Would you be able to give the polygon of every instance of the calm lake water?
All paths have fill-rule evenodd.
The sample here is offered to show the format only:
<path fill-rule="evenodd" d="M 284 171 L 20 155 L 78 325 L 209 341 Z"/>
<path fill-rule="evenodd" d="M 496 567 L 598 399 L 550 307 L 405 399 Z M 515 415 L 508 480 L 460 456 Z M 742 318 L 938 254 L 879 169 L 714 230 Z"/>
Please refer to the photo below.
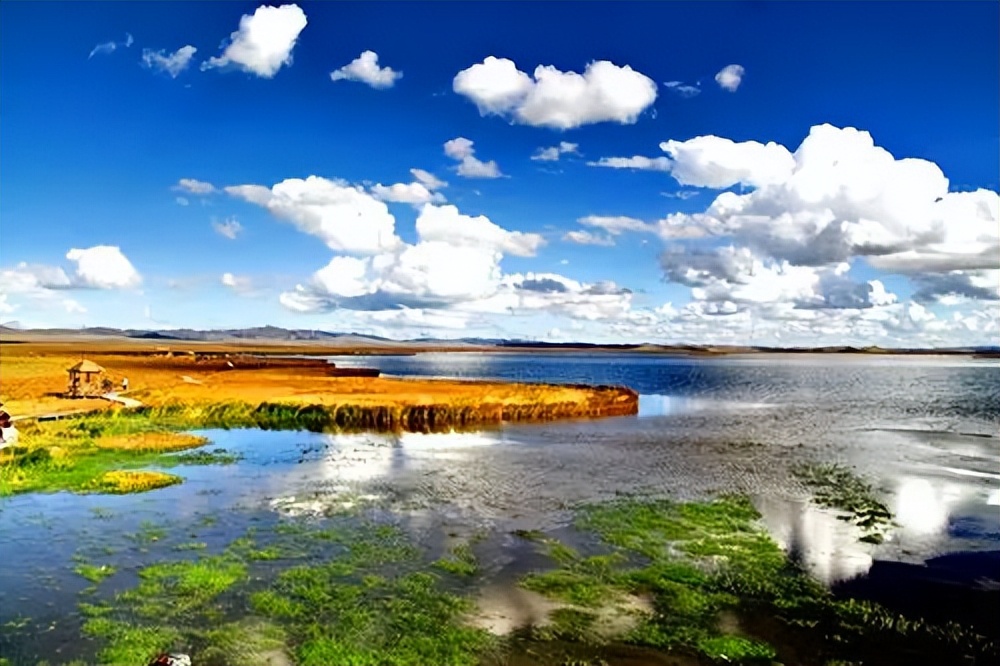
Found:
<path fill-rule="evenodd" d="M 639 416 L 504 427 L 473 433 L 392 435 L 246 431 L 205 431 L 213 445 L 244 453 L 244 460 L 228 466 L 178 468 L 186 483 L 138 496 L 27 495 L 0 500 L 0 654 L 30 665 L 43 658 L 58 661 L 88 653 L 75 639 L 80 624 L 74 609 L 87 582 L 72 573 L 75 557 L 114 564 L 120 570 L 102 586 L 104 595 L 134 585 L 136 568 L 176 554 L 173 547 L 196 539 L 217 550 L 252 526 L 272 523 L 290 515 L 315 515 L 356 502 L 371 502 L 392 515 L 428 548 L 439 552 L 450 539 L 488 532 L 486 570 L 499 587 L 526 567 L 508 534 L 515 529 L 563 530 L 575 505 L 631 492 L 691 500 L 723 492 L 745 492 L 753 496 L 771 533 L 820 579 L 865 595 L 885 584 L 886 567 L 945 563 L 975 586 L 1000 585 L 1000 373 L 997 360 L 920 357 L 755 356 L 700 359 L 614 354 L 449 354 L 331 358 L 340 366 L 378 367 L 386 374 L 627 385 L 642 394 Z M 790 465 L 803 462 L 840 462 L 854 467 L 880 487 L 899 524 L 880 547 L 859 543 L 853 526 L 808 503 L 808 493 L 789 474 Z"/>

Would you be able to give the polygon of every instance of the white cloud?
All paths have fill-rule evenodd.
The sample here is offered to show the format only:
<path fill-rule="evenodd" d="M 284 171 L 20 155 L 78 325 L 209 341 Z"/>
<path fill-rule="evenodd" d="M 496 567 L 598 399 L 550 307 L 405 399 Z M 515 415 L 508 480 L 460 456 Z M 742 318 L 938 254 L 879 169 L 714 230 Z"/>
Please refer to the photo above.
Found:
<path fill-rule="evenodd" d="M 117 42 L 111 41 L 96 45 L 89 54 L 88 59 L 89 59 L 98 54 L 105 55 L 111 54 L 120 47 L 129 47 L 134 43 L 134 39 L 130 33 L 126 33 L 126 39 L 122 42 Z"/>
<path fill-rule="evenodd" d="M 357 186 L 316 176 L 310 176 L 305 179 L 287 179 L 269 188 L 259 185 L 242 185 L 225 187 L 225 192 L 265 208 L 278 218 L 290 222 L 301 231 L 321 239 L 333 250 L 356 254 L 374 254 L 394 250 L 402 243 L 395 233 L 395 222 L 386 205 Z"/>
<path fill-rule="evenodd" d="M 62 268 L 43 265 L 32 265 L 22 262 L 11 269 L 3 270 L 0 274 L 0 284 L 4 293 L 13 294 L 19 294 L 32 293 L 38 290 L 61 289 L 67 289 L 73 286 L 69 277 Z"/>
<path fill-rule="evenodd" d="M 655 226 L 638 219 L 626 216 L 604 216 L 590 215 L 579 219 L 578 222 L 584 225 L 601 229 L 613 235 L 618 235 L 625 231 L 646 232 L 651 232 L 655 231 Z"/>
<path fill-rule="evenodd" d="M 469 321 L 469 315 L 461 312 L 432 310 L 417 308 L 401 308 L 401 309 L 378 311 L 365 313 L 364 317 L 381 325 L 392 327 L 396 327 L 444 329 L 465 329 Z"/>
<path fill-rule="evenodd" d="M 734 158 L 734 145 L 724 141 L 703 142 L 694 159 L 679 150 L 676 155 L 685 160 L 685 180 L 729 182 L 738 177 L 757 184 L 761 187 L 745 194 L 721 193 L 704 213 L 679 218 L 714 235 L 727 235 L 762 256 L 801 265 L 821 265 L 844 261 L 854 256 L 866 257 L 875 268 L 907 274 L 1000 269 L 1000 194 L 990 191 L 948 192 L 948 181 L 936 164 L 922 159 L 898 159 L 876 145 L 868 132 L 816 125 L 792 156 L 791 170 L 785 167 L 780 145 L 770 149 L 757 143 L 753 151 L 760 155 L 769 150 L 774 159 L 755 165 Z M 705 164 L 727 167 L 702 169 Z"/>
<path fill-rule="evenodd" d="M 483 115 L 491 114 L 509 117 L 518 123 L 564 130 L 601 122 L 634 123 L 642 112 L 653 104 L 656 98 L 656 84 L 648 77 L 627 66 L 620 67 L 608 61 L 596 61 L 588 64 L 583 74 L 561 71 L 551 66 L 537 66 L 532 77 L 520 71 L 511 60 L 489 56 L 484 61 L 458 73 L 453 80 L 453 90 L 473 101 Z"/>
<path fill-rule="evenodd" d="M 686 84 L 680 81 L 668 81 L 663 84 L 672 92 L 683 98 L 691 98 L 700 94 L 701 88 L 696 84 L 694 85 Z"/>
<path fill-rule="evenodd" d="M 221 56 L 212 58 L 202 64 L 201 70 L 234 65 L 243 71 L 265 78 L 272 78 L 283 66 L 291 64 L 293 50 L 299 35 L 307 24 L 306 15 L 296 4 L 277 7 L 263 5 L 257 8 L 253 15 L 242 16 L 238 30 L 232 33 L 229 42 Z"/>
<path fill-rule="evenodd" d="M 539 234 L 504 230 L 484 216 L 473 217 L 461 214 L 455 206 L 444 206 L 424 205 L 416 221 L 416 231 L 422 241 L 445 241 L 455 246 L 464 246 L 497 251 L 514 256 L 529 257 L 534 256 L 545 241 Z"/>
<path fill-rule="evenodd" d="M 703 216 L 696 215 L 692 216 L 674 213 L 658 221 L 652 226 L 659 237 L 664 240 L 673 240 L 702 238 L 713 235 L 716 228 L 710 221 L 706 221 Z"/>
<path fill-rule="evenodd" d="M 506 311 L 516 315 L 520 311 L 541 311 L 554 315 L 589 321 L 616 320 L 626 316 L 631 306 L 631 292 L 611 282 L 584 283 L 553 273 L 530 273 L 505 276 L 497 300 L 504 304 Z"/>
<path fill-rule="evenodd" d="M 244 276 L 237 276 L 230 272 L 222 273 L 220 280 L 222 285 L 227 287 L 239 294 L 247 294 L 253 290 L 253 284 L 251 278 Z"/>
<path fill-rule="evenodd" d="M 70 276 L 61 266 L 33 265 L 22 262 L 10 269 L 0 269 L 0 312 L 12 313 L 26 303 L 47 310 L 60 309 L 69 314 L 83 314 L 87 309 L 74 299 L 66 297 L 66 290 L 85 289 L 125 289 L 138 287 L 143 279 L 117 246 L 95 246 L 87 249 L 71 249 L 65 257 L 76 264 L 75 272 Z M 20 302 L 10 302 L 11 297 Z"/>
<path fill-rule="evenodd" d="M 458 161 L 457 174 L 469 178 L 499 178 L 503 176 L 496 162 L 492 160 L 484 162 L 475 157 L 474 142 L 463 137 L 459 137 L 448 141 L 444 145 L 444 151 L 447 156 Z"/>
<path fill-rule="evenodd" d="M 579 144 L 562 141 L 558 145 L 544 148 L 539 148 L 536 153 L 529 158 L 536 161 L 558 161 L 563 154 L 578 154 L 578 150 Z"/>
<path fill-rule="evenodd" d="M 205 195 L 210 194 L 216 191 L 215 187 L 210 183 L 189 178 L 181 178 L 178 182 L 172 189 L 190 194 L 201 195 Z"/>
<path fill-rule="evenodd" d="M 745 68 L 737 64 L 732 64 L 725 67 L 716 74 L 715 79 L 721 88 L 734 93 L 739 87 L 745 74 Z"/>
<path fill-rule="evenodd" d="M 344 80 L 362 82 L 376 89 L 386 89 L 392 87 L 398 79 L 403 76 L 402 72 L 396 71 L 387 66 L 380 68 L 378 64 L 378 55 L 370 50 L 366 50 L 357 58 L 347 65 L 330 73 L 331 80 L 335 81 Z"/>
<path fill-rule="evenodd" d="M 361 259 L 341 256 L 334 257 L 328 265 L 316 272 L 308 284 L 296 286 L 295 290 L 281 295 L 280 302 L 287 308 L 301 312 L 322 312 L 339 308 L 370 311 L 393 310 L 403 307 L 440 309 L 456 303 L 483 298 L 495 293 L 500 277 L 500 253 L 469 246 L 455 246 L 443 241 L 430 241 L 406 246 L 395 252 Z"/>
<path fill-rule="evenodd" d="M 74 285 L 100 289 L 121 289 L 138 287 L 143 279 L 118 246 L 99 245 L 84 249 L 71 248 L 65 257 L 76 264 Z"/>
<path fill-rule="evenodd" d="M 83 314 L 87 313 L 87 309 L 74 299 L 63 299 L 62 304 L 68 314 Z"/>
<path fill-rule="evenodd" d="M 418 168 L 411 168 L 410 172 L 416 180 L 430 190 L 437 190 L 446 187 L 448 183 L 439 179 L 429 172 Z"/>
<path fill-rule="evenodd" d="M 699 136 L 686 141 L 669 140 L 660 144 L 660 148 L 671 157 L 667 168 L 678 182 L 684 185 L 721 189 L 740 184 L 756 187 L 785 182 L 790 177 L 796 166 L 794 157 L 784 146 L 771 142 L 764 144 L 754 141 L 736 143 L 731 140 L 715 136 Z"/>
<path fill-rule="evenodd" d="M 187 45 L 180 48 L 173 53 L 167 54 L 162 50 L 158 51 L 154 51 L 150 49 L 143 49 L 142 59 L 146 67 L 168 73 L 172 78 L 176 78 L 179 74 L 187 68 L 197 50 L 194 46 Z"/>
<path fill-rule="evenodd" d="M 444 201 L 444 197 L 439 193 L 433 192 L 420 182 L 411 183 L 397 183 L 390 186 L 379 184 L 372 186 L 370 190 L 373 196 L 383 201 L 417 205 L 434 202 L 438 203 Z"/>
<path fill-rule="evenodd" d="M 0 314 L 10 314 L 17 310 L 19 306 L 8 303 L 8 294 L 4 293 L 0 293 Z"/>
<path fill-rule="evenodd" d="M 570 231 L 562 239 L 582 244 L 615 246 L 614 237 L 626 232 L 657 234 L 662 240 L 675 240 L 701 238 L 710 235 L 703 224 L 692 223 L 690 217 L 680 214 L 673 214 L 655 222 L 648 222 L 628 216 L 604 216 L 590 215 L 577 219 L 582 225 L 603 230 L 607 234 L 603 236 L 584 231 Z"/>
<path fill-rule="evenodd" d="M 188 206 L 190 202 L 186 197 L 179 196 L 175 198 L 175 200 L 178 205 L 184 206 Z"/>
<path fill-rule="evenodd" d="M 212 226 L 215 232 L 231 240 L 235 240 L 238 236 L 243 231 L 243 227 L 235 216 L 231 216 L 220 222 L 218 221 L 212 221 Z"/>
<path fill-rule="evenodd" d="M 661 195 L 668 198 L 674 198 L 682 200 L 692 199 L 700 193 L 696 190 L 679 190 L 675 192 L 661 192 Z"/>
<path fill-rule="evenodd" d="M 535 84 L 529 76 L 519 70 L 511 60 L 489 56 L 484 61 L 458 73 L 453 80 L 453 89 L 456 93 L 466 96 L 476 103 L 481 113 L 504 114 L 523 104 Z"/>
<path fill-rule="evenodd" d="M 578 230 L 574 230 L 564 233 L 563 240 L 583 245 L 604 246 L 610 247 L 615 245 L 615 241 L 610 235 L 599 235 L 586 231 Z"/>
<path fill-rule="evenodd" d="M 926 273 L 914 275 L 913 280 L 918 288 L 912 298 L 919 302 L 970 300 L 1000 300 L 1000 268 L 992 270 L 976 270 L 972 271 L 956 270 L 940 273 Z"/>
<path fill-rule="evenodd" d="M 763 261 L 753 256 L 748 250 L 725 247 L 713 253 L 686 252 L 666 252 L 661 259 L 667 277 L 673 281 L 692 286 L 692 297 L 697 301 L 720 304 L 752 305 L 775 304 L 788 304 L 797 309 L 862 309 L 891 304 L 896 301 L 896 296 L 887 292 L 880 281 L 856 282 L 847 277 L 849 266 L 846 262 L 829 267 L 794 266 L 786 262 Z"/>
<path fill-rule="evenodd" d="M 587 162 L 587 166 L 592 166 L 621 169 L 649 170 L 654 171 L 670 171 L 671 165 L 670 160 L 665 157 L 661 157 L 651 158 L 643 156 L 635 156 L 631 157 L 604 157 L 596 161 Z"/>

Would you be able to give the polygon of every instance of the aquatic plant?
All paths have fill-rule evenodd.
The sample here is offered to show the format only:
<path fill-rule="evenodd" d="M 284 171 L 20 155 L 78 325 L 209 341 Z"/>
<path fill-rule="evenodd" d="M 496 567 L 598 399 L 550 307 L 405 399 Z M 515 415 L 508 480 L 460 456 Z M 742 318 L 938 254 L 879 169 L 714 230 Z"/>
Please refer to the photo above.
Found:
<path fill-rule="evenodd" d="M 112 575 L 118 570 L 114 565 L 99 565 L 83 562 L 79 562 L 74 567 L 74 572 L 89 581 L 96 584 L 101 582 Z"/>
<path fill-rule="evenodd" d="M 449 556 L 438 559 L 433 565 L 443 570 L 457 575 L 466 576 L 473 576 L 478 570 L 478 564 L 475 556 L 468 544 L 461 544 L 451 549 Z"/>
<path fill-rule="evenodd" d="M 173 457 L 177 464 L 186 465 L 225 465 L 232 464 L 241 460 L 243 456 L 239 453 L 228 451 L 223 448 L 218 448 L 210 451 L 198 451 L 180 454 Z"/>
<path fill-rule="evenodd" d="M 878 544 L 883 542 L 886 530 L 892 525 L 893 515 L 886 505 L 879 499 L 872 485 L 863 479 L 848 467 L 836 464 L 804 464 L 793 467 L 792 474 L 813 493 L 811 499 L 820 506 L 842 512 L 844 519 L 853 522 L 862 532 L 860 540 L 867 543 Z"/>

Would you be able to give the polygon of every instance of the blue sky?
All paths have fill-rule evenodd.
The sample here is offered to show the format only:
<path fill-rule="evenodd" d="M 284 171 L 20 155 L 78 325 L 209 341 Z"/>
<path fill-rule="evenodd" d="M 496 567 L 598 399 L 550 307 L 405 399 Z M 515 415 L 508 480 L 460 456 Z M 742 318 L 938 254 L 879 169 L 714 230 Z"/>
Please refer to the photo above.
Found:
<path fill-rule="evenodd" d="M 0 319 L 30 326 L 229 327 L 267 324 L 410 337 L 504 336 L 556 340 L 767 343 L 984 344 L 997 341 L 1000 76 L 997 3 L 296 3 L 4 3 L 0 4 Z M 431 173 L 447 186 L 429 186 L 410 169 Z"/>

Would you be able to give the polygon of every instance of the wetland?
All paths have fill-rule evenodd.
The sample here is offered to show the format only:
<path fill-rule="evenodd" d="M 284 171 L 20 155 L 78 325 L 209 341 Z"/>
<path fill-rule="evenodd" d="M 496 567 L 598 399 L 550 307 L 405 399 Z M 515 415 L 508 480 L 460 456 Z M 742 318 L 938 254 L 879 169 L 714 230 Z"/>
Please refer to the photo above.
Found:
<path fill-rule="evenodd" d="M 6 462 L 0 480 L 0 654 L 7 664 L 143 664 L 160 649 L 189 653 L 197 665 L 376 664 L 994 664 L 1000 632 L 995 615 L 1000 579 L 1000 386 L 996 361 L 947 358 L 693 358 L 618 354 L 452 354 L 335 358 L 336 367 L 377 367 L 387 381 L 424 377 L 627 387 L 640 395 L 637 413 L 603 418 L 473 424 L 458 429 L 378 432 L 326 422 L 298 422 L 280 412 L 200 410 L 157 403 L 136 412 L 114 411 L 25 427 L 18 465 Z"/>

